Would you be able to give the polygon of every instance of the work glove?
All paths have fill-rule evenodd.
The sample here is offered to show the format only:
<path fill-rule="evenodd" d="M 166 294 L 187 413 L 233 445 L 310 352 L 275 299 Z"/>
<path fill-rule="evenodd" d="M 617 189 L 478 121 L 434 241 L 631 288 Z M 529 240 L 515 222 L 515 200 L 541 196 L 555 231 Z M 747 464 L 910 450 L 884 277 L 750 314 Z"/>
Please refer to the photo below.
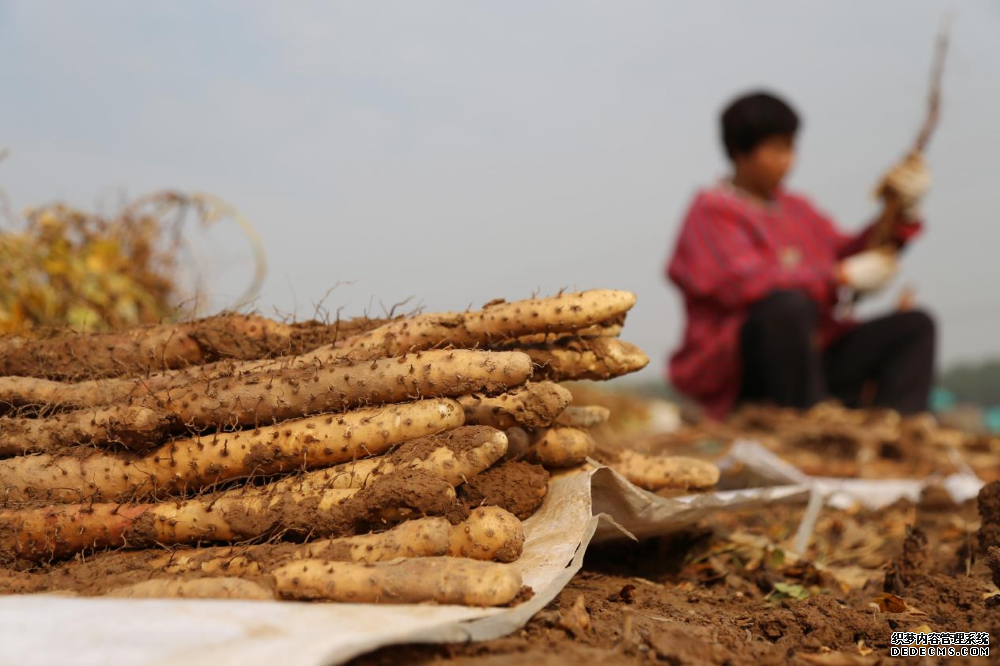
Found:
<path fill-rule="evenodd" d="M 851 256 L 841 261 L 838 267 L 838 279 L 840 283 L 849 287 L 858 293 L 869 293 L 877 291 L 890 282 L 898 270 L 898 264 L 895 254 L 880 250 L 869 250 Z"/>
<path fill-rule="evenodd" d="M 907 217 L 913 217 L 919 203 L 929 189 L 931 182 L 931 174 L 920 152 L 913 152 L 889 171 L 884 177 L 878 191 L 880 197 L 894 196 L 899 200 L 901 213 Z"/>

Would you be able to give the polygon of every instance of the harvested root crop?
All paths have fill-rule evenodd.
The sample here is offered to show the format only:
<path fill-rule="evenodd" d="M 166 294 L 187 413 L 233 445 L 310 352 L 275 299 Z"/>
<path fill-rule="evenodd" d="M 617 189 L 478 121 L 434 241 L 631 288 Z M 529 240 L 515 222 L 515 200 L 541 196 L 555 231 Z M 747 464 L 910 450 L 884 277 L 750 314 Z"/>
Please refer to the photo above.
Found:
<path fill-rule="evenodd" d="M 108 377 L 210 362 L 224 358 L 256 359 L 289 351 L 294 330 L 292 326 L 257 316 L 228 314 L 186 323 L 139 327 L 120 332 L 89 334 L 68 334 L 41 340 L 10 337 L 0 339 L 0 374 L 52 378 Z"/>
<path fill-rule="evenodd" d="M 3 491 L 2 501 L 8 504 L 35 500 L 50 502 L 125 501 L 131 498 L 193 492 L 221 482 L 258 475 L 269 475 L 303 469 L 315 469 L 385 452 L 393 445 L 460 426 L 465 416 L 457 402 L 445 398 L 356 410 L 337 415 L 318 416 L 256 429 L 174 440 L 147 454 L 114 455 L 102 452 L 88 454 L 77 451 L 58 456 L 48 455 L 25 456 L 0 460 L 0 487 Z"/>
<path fill-rule="evenodd" d="M 273 573 L 277 591 L 283 598 L 363 603 L 421 603 L 430 602 L 471 606 L 501 606 L 514 600 L 521 591 L 521 575 L 508 565 L 460 558 L 436 557 L 404 560 L 388 563 L 363 564 L 325 561 L 316 559 L 294 562 L 275 569 Z"/>
<path fill-rule="evenodd" d="M 52 452 L 79 442 L 94 443 L 108 442 L 111 435 L 135 449 L 152 447 L 164 440 L 177 423 L 198 430 L 268 425 L 313 414 L 340 411 L 358 406 L 400 402 L 421 397 L 458 396 L 478 391 L 494 393 L 523 383 L 531 374 L 530 361 L 524 354 L 514 353 L 455 350 L 433 351 L 358 365 L 288 370 L 193 384 L 179 391 L 153 394 L 134 404 L 109 406 L 98 410 L 99 420 L 90 409 L 63 413 L 43 419 L 0 418 L 0 451 Z M 165 424 L 160 432 L 143 424 L 141 433 L 124 433 L 125 425 L 135 420 L 138 413 L 165 416 L 158 421 Z M 29 428 L 35 438 L 27 441 L 22 434 Z"/>
<path fill-rule="evenodd" d="M 304 490 L 335 488 L 347 489 L 364 487 L 379 477 L 403 469 L 424 469 L 437 474 L 456 486 L 485 470 L 502 458 L 507 449 L 507 439 L 504 433 L 488 426 L 464 426 L 456 429 L 407 442 L 385 456 L 365 459 L 315 471 L 283 482 L 289 489 Z"/>
<path fill-rule="evenodd" d="M 625 450 L 618 453 L 616 458 L 607 464 L 635 485 L 650 491 L 657 491 L 663 489 L 681 489 L 702 490 L 713 487 L 719 480 L 719 469 L 713 464 L 699 459 L 676 456 L 651 456 L 632 451 Z"/>
<path fill-rule="evenodd" d="M 542 504 L 547 494 L 550 475 L 542 466 L 521 461 L 507 461 L 475 477 L 459 487 L 460 500 L 466 507 L 495 506 L 506 510 L 521 520 L 525 520 L 535 513 Z"/>
<path fill-rule="evenodd" d="M 144 547 L 204 542 L 233 542 L 285 533 L 339 536 L 352 534 L 359 524 L 378 524 L 397 521 L 420 515 L 440 515 L 454 507 L 455 497 L 454 487 L 442 478 L 424 470 L 405 470 L 382 478 L 361 490 L 328 490 L 309 492 L 279 491 L 269 487 L 233 490 L 215 496 L 182 501 L 131 505 L 113 504 L 65 505 L 0 511 L 0 522 L 6 526 L 0 537 L 0 559 L 41 561 L 61 558 L 81 551 L 111 547 Z"/>
<path fill-rule="evenodd" d="M 539 382 L 526 384 L 511 391 L 492 397 L 480 394 L 463 396 L 458 399 L 465 411 L 467 424 L 487 425 L 500 429 L 519 427 L 535 428 L 550 426 L 571 402 L 572 394 L 566 389 L 552 382 Z"/>
<path fill-rule="evenodd" d="M 472 510 L 468 518 L 453 529 L 448 554 L 452 556 L 512 563 L 520 557 L 525 539 L 523 527 L 520 520 L 508 511 L 494 506 L 486 506 Z"/>
<path fill-rule="evenodd" d="M 571 339 L 564 342 L 545 345 L 520 347 L 520 350 L 528 354 L 537 367 L 534 376 L 536 380 L 564 381 L 588 379 L 595 380 L 606 380 L 632 373 L 642 369 L 648 364 L 649 360 L 645 353 L 635 345 L 615 338 L 592 338 L 590 339 Z"/>
<path fill-rule="evenodd" d="M 411 351 L 428 349 L 445 344 L 460 348 L 486 346 L 522 336 L 542 333 L 575 331 L 620 318 L 635 304 L 635 295 L 630 292 L 610 290 L 592 290 L 549 297 L 510 302 L 499 300 L 486 304 L 482 310 L 460 313 L 452 312 L 428 314 L 405 318 L 348 340 L 334 350 L 326 349 L 317 350 L 312 357 L 324 360 L 346 354 L 361 358 L 400 355 Z"/>
<path fill-rule="evenodd" d="M 593 455 L 596 447 L 595 443 L 588 433 L 576 428 L 558 427 L 537 431 L 533 452 L 534 457 L 538 462 L 546 467 L 559 468 L 575 466 L 584 463 L 589 456 Z"/>
<path fill-rule="evenodd" d="M 113 589 L 105 596 L 129 598 L 184 598 L 209 599 L 274 600 L 275 594 L 265 587 L 254 582 L 234 577 L 220 577 L 216 578 L 182 579 L 170 578 L 149 580 Z"/>

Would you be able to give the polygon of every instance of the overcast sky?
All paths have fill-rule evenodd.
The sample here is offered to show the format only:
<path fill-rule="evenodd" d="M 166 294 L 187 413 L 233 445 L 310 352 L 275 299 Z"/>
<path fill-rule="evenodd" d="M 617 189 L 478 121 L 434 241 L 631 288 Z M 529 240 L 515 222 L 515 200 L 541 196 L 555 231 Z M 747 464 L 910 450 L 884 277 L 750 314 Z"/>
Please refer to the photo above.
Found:
<path fill-rule="evenodd" d="M 934 36 L 942 13 L 959 4 L 945 81 L 943 118 L 928 155 L 936 183 L 925 205 L 929 233 L 906 255 L 904 277 L 941 320 L 944 363 L 1000 352 L 1000 1 L 925 1 L 470 2 L 13 2 L 0 0 L 0 144 L 12 152 L 0 166 L 0 183 L 17 208 L 59 198 L 87 207 L 165 187 L 209 191 L 235 204 L 257 226 L 266 244 L 270 271 L 259 303 L 308 316 L 330 286 L 344 281 L 327 302 L 351 315 L 410 297 L 430 309 L 460 309 L 501 296 L 513 299 L 565 288 L 614 287 L 635 290 L 640 298 L 624 335 L 650 352 L 653 378 L 682 331 L 680 300 L 661 272 L 682 215 L 696 189 L 726 173 L 717 137 L 717 112 L 737 92 L 763 86 L 787 96 L 806 119 L 792 187 L 807 193 L 847 228 L 857 228 L 877 210 L 869 194 L 879 174 L 907 149 L 922 121 Z M 250 253 L 237 230 L 196 236 L 217 305 L 241 292 L 251 269 Z"/>

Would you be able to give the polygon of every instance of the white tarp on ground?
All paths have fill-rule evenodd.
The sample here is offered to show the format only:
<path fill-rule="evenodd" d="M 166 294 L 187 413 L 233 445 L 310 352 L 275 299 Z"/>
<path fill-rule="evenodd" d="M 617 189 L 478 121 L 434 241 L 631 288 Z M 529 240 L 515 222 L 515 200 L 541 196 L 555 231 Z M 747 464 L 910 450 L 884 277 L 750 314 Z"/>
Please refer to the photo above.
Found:
<path fill-rule="evenodd" d="M 585 550 L 591 542 L 631 536 L 642 537 L 671 533 L 721 508 L 746 508 L 776 502 L 805 500 L 809 489 L 796 485 L 720 492 L 666 500 L 639 489 L 606 467 L 554 480 L 543 507 L 525 523 L 526 539 L 524 554 L 514 565 L 535 593 L 532 599 L 511 609 L 481 609 L 453 606 L 402 606 L 276 602 L 76 598 L 41 595 L 0 597 L 0 665 L 201 666 L 270 666 L 281 665 L 322 666 L 338 664 L 383 645 L 483 640 L 506 635 L 521 627 L 561 591 L 582 565 Z"/>

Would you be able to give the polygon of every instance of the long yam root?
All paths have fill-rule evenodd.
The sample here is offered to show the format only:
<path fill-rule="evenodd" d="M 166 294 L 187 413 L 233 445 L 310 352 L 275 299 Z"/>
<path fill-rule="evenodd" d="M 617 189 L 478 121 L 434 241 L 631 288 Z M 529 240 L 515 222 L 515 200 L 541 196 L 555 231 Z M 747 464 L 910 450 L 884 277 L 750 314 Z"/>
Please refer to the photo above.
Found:
<path fill-rule="evenodd" d="M 519 352 L 433 351 L 349 366 L 292 369 L 193 384 L 175 392 L 156 393 L 134 404 L 112 405 L 96 411 L 82 410 L 57 414 L 45 419 L 0 418 L 0 452 L 51 452 L 78 443 L 122 442 L 134 449 L 148 448 L 162 442 L 178 424 L 199 430 L 224 429 L 270 424 L 314 414 L 340 411 L 358 406 L 400 402 L 419 397 L 458 396 L 477 391 L 493 393 L 522 384 L 532 373 L 529 358 Z M 161 415 L 162 430 L 143 426 L 141 433 L 125 431 L 125 425 L 135 420 L 135 413 Z M 34 437 L 24 438 L 26 428 Z"/>
<path fill-rule="evenodd" d="M 625 314 L 635 302 L 635 295 L 629 292 L 609 290 L 594 290 L 553 297 L 512 302 L 495 302 L 476 312 L 427 314 L 398 319 L 299 356 L 278 361 L 228 361 L 196 368 L 184 368 L 151 374 L 139 379 L 114 379 L 78 385 L 18 381 L 0 377 L 0 402 L 18 406 L 27 404 L 69 407 L 97 406 L 154 392 L 181 388 L 193 382 L 320 364 L 327 365 L 342 363 L 344 359 L 367 360 L 445 345 L 456 347 L 484 347 L 513 341 L 520 345 L 561 340 L 567 333 L 585 337 L 617 335 Z"/>
<path fill-rule="evenodd" d="M 676 456 L 651 456 L 632 451 L 625 450 L 618 453 L 617 459 L 608 464 L 632 483 L 646 490 L 655 491 L 667 488 L 678 489 L 704 490 L 713 486 L 718 482 L 720 473 L 717 467 L 712 463 L 692 458 Z"/>
<path fill-rule="evenodd" d="M 255 359 L 288 350 L 294 327 L 257 316 L 229 314 L 186 323 L 141 327 L 119 332 L 88 334 L 69 334 L 41 340 L 10 337 L 0 339 L 0 374 L 54 378 L 105 377 L 216 361 L 222 358 Z"/>
<path fill-rule="evenodd" d="M 529 383 L 505 393 L 493 397 L 477 394 L 463 396 L 457 399 L 465 411 L 467 424 L 486 425 L 501 429 L 517 427 L 537 428 L 550 426 L 569 404 L 573 395 L 566 389 L 552 382 Z"/>
<path fill-rule="evenodd" d="M 596 447 L 592 438 L 585 431 L 574 428 L 559 427 L 537 431 L 533 453 L 535 458 L 542 466 L 555 468 L 570 467 L 581 464 L 594 453 Z"/>
<path fill-rule="evenodd" d="M 449 557 L 435 557 L 404 560 L 388 563 L 362 564 L 326 561 L 313 559 L 290 563 L 274 570 L 276 589 L 281 597 L 295 599 L 317 599 L 342 602 L 371 603 L 420 603 L 429 602 L 487 607 L 508 604 L 517 597 L 522 585 L 520 574 L 508 565 Z"/>
<path fill-rule="evenodd" d="M 625 314 L 635 304 L 635 295 L 630 292 L 610 290 L 593 290 L 550 297 L 508 302 L 500 300 L 489 303 L 480 311 L 424 314 L 402 319 L 345 341 L 334 349 L 320 349 L 307 356 L 325 361 L 338 355 L 356 355 L 359 359 L 375 356 L 394 356 L 412 351 L 427 349 L 447 344 L 459 348 L 486 346 L 521 336 L 543 333 L 573 331 L 613 320 Z"/>
<path fill-rule="evenodd" d="M 111 547 L 143 547 L 204 542 L 232 542 L 280 534 L 332 536 L 349 535 L 360 525 L 393 522 L 420 515 L 440 515 L 454 507 L 455 493 L 453 486 L 439 476 L 424 470 L 405 470 L 385 477 L 360 490 L 328 490 L 309 492 L 276 491 L 272 488 L 237 489 L 214 496 L 181 501 L 130 505 L 115 504 L 61 505 L 47 507 L 0 510 L 0 523 L 6 526 L 0 536 L 0 559 L 40 561 L 61 558 L 81 551 Z"/>
<path fill-rule="evenodd" d="M 395 444 L 461 426 L 465 415 L 457 402 L 447 399 L 433 399 L 308 418 L 256 429 L 177 439 L 145 454 L 115 455 L 108 453 L 24 456 L 0 460 L 0 502 L 7 504 L 36 500 L 51 502 L 123 501 L 133 497 L 156 496 L 196 491 L 221 482 L 257 475 L 269 475 L 301 469 L 315 469 L 385 452 Z"/>
<path fill-rule="evenodd" d="M 179 579 L 174 578 L 154 579 L 112 589 L 105 595 L 112 597 L 135 598 L 183 598 L 208 599 L 273 600 L 275 597 L 274 593 L 262 585 L 251 581 L 233 577 L 219 577 L 215 578 Z"/>
<path fill-rule="evenodd" d="M 362 488 L 381 476 L 403 469 L 425 469 L 441 476 L 456 486 L 485 470 L 502 458 L 507 449 L 507 439 L 505 433 L 486 426 L 464 426 L 456 429 L 409 441 L 384 456 L 359 460 L 319 470 L 280 482 L 283 488 L 299 490 Z"/>
<path fill-rule="evenodd" d="M 519 349 L 528 354 L 537 366 L 534 376 L 537 380 L 565 381 L 586 379 L 597 380 L 605 380 L 625 375 L 642 369 L 648 364 L 649 360 L 645 353 L 635 345 L 615 338 L 593 338 L 591 339 L 574 339 L 561 343 L 537 346 L 527 346 Z"/>
<path fill-rule="evenodd" d="M 447 519 L 438 516 L 407 520 L 383 532 L 319 540 L 303 544 L 277 543 L 243 546 L 221 546 L 205 548 L 183 548 L 143 561 L 141 569 L 145 571 L 161 571 L 167 574 L 183 574 L 253 576 L 291 559 L 322 559 L 334 561 L 363 562 L 389 561 L 400 558 L 439 556 L 448 555 L 454 530 L 460 529 L 464 523 L 452 527 Z"/>

